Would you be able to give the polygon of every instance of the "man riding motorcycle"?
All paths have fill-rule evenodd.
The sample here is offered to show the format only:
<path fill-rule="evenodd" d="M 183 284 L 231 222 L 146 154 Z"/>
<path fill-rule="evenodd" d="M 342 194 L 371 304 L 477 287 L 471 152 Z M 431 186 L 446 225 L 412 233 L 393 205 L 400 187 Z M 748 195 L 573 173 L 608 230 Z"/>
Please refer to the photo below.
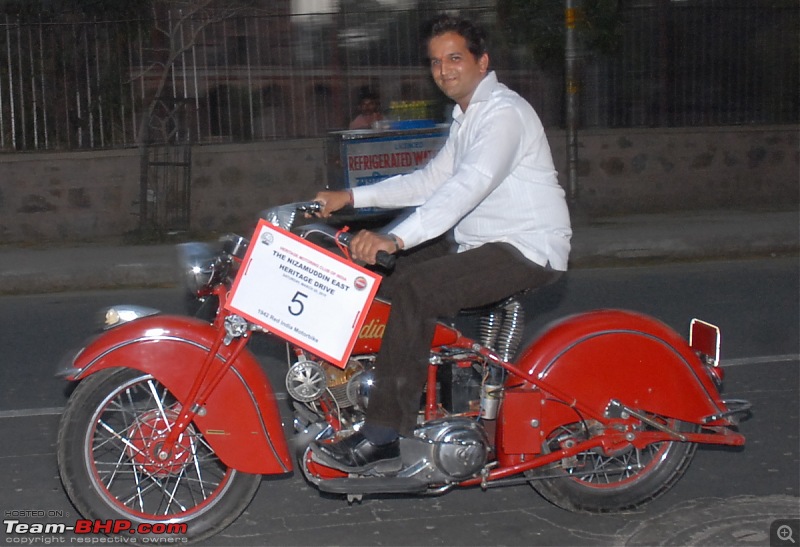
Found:
<path fill-rule="evenodd" d="M 395 271 L 384 283 L 382 291 L 393 303 L 376 366 L 376 376 L 365 423 L 359 432 L 334 443 L 314 443 L 313 453 L 329 466 L 348 472 L 363 472 L 379 466 L 382 471 L 400 470 L 399 436 L 411 436 L 418 419 L 419 397 L 426 379 L 426 366 L 437 317 L 455 315 L 460 309 L 485 305 L 516 293 L 555 281 L 567 267 L 571 231 L 568 211 L 541 122 L 529 103 L 499 82 L 490 68 L 484 31 L 465 19 L 444 15 L 433 22 L 427 42 L 431 73 L 438 87 L 455 103 L 451 130 L 443 149 L 420 171 L 384 180 L 374 185 L 335 192 L 320 192 L 315 199 L 323 204 L 322 217 L 351 204 L 356 207 L 417 207 L 411 215 L 385 235 L 363 230 L 354 237 L 350 248 L 353 258 L 373 265 L 378 251 L 400 254 Z M 457 248 L 454 253 L 448 234 L 451 228 Z"/>

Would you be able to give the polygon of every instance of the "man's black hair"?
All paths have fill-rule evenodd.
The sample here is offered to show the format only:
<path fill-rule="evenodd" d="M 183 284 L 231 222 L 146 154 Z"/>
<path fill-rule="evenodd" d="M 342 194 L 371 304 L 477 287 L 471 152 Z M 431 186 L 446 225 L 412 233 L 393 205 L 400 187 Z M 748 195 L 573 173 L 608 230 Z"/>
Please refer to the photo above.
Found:
<path fill-rule="evenodd" d="M 476 60 L 488 52 L 486 33 L 482 28 L 469 20 L 459 16 L 442 13 L 427 24 L 426 28 L 427 38 L 425 42 L 426 47 L 432 38 L 439 36 L 448 32 L 453 32 L 461 36 L 465 39 L 468 49 Z"/>
<path fill-rule="evenodd" d="M 368 86 L 364 85 L 359 88 L 358 98 L 359 102 L 366 99 L 380 101 L 380 97 L 378 93 L 374 91 Z"/>

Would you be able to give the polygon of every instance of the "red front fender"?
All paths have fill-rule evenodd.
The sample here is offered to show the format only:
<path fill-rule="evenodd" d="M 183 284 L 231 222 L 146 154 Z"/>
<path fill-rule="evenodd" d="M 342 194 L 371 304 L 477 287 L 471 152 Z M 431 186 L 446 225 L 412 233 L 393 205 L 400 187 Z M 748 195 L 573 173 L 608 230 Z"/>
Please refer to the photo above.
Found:
<path fill-rule="evenodd" d="M 701 423 L 703 418 L 724 412 L 726 407 L 700 361 L 683 338 L 661 322 L 641 314 L 617 310 L 602 310 L 569 317 L 559 322 L 533 342 L 520 357 L 518 367 L 541 380 L 543 388 L 552 388 L 554 393 L 568 396 L 569 402 L 596 416 L 601 416 L 613 398 L 632 408 L 695 423 Z"/>
<path fill-rule="evenodd" d="M 262 474 L 286 473 L 293 469 L 275 396 L 263 369 L 250 352 L 243 351 L 208 398 L 203 416 L 198 415 L 193 419 L 224 464 L 242 472 Z M 79 380 L 100 370 L 116 367 L 127 367 L 150 374 L 167 387 L 183 404 L 217 333 L 208 323 L 187 317 L 158 315 L 140 319 L 117 327 L 92 340 L 75 358 L 68 379 Z M 215 357 L 225 362 L 232 352 L 230 348 L 222 346 Z"/>

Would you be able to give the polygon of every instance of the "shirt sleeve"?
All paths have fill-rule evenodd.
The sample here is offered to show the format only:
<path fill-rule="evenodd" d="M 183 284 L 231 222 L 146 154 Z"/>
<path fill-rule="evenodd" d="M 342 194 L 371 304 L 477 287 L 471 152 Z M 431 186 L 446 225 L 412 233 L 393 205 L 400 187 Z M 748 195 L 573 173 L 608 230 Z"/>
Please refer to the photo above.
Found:
<path fill-rule="evenodd" d="M 482 202 L 512 171 L 521 157 L 520 150 L 524 148 L 525 134 L 520 114 L 511 105 L 496 105 L 492 110 L 484 113 L 476 112 L 482 119 L 472 128 L 463 128 L 469 134 L 457 136 L 465 143 L 458 151 L 459 160 L 454 170 L 407 219 L 394 228 L 392 232 L 403 240 L 407 249 L 439 236 L 451 228 L 462 218 Z"/>
<path fill-rule="evenodd" d="M 395 176 L 371 185 L 352 188 L 353 194 L 354 206 L 358 208 L 367 207 L 392 208 L 400 208 L 421 205 L 435 192 L 437 188 L 452 175 L 453 155 L 453 146 L 451 141 L 448 137 L 443 147 L 424 167 L 411 173 Z"/>

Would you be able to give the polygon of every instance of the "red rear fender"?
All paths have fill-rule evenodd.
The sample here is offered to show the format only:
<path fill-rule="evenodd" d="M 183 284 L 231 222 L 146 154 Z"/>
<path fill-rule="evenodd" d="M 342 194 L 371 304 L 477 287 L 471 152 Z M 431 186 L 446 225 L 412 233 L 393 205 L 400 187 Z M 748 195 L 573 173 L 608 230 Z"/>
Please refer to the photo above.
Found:
<path fill-rule="evenodd" d="M 518 366 L 539 379 L 546 390 L 549 386 L 556 393 L 597 416 L 601 416 L 611 400 L 615 399 L 630 407 L 698 424 L 705 417 L 720 413 L 724 408 L 716 388 L 687 342 L 671 329 L 657 320 L 637 313 L 615 310 L 603 310 L 567 317 L 536 339 L 521 355 Z"/>
<path fill-rule="evenodd" d="M 207 400 L 205 416 L 196 416 L 195 422 L 223 462 L 230 467 L 247 473 L 270 474 L 289 472 L 293 469 L 275 396 L 263 369 L 250 351 L 243 351 Z M 69 379 L 78 380 L 103 369 L 117 367 L 127 367 L 150 374 L 167 387 L 181 402 L 185 401 L 201 366 L 214 340 L 216 332 L 209 324 L 191 318 L 159 315 L 140 319 L 117 327 L 92 340 L 75 358 Z M 222 346 L 216 357 L 225 362 L 231 354 L 230 348 Z"/>

